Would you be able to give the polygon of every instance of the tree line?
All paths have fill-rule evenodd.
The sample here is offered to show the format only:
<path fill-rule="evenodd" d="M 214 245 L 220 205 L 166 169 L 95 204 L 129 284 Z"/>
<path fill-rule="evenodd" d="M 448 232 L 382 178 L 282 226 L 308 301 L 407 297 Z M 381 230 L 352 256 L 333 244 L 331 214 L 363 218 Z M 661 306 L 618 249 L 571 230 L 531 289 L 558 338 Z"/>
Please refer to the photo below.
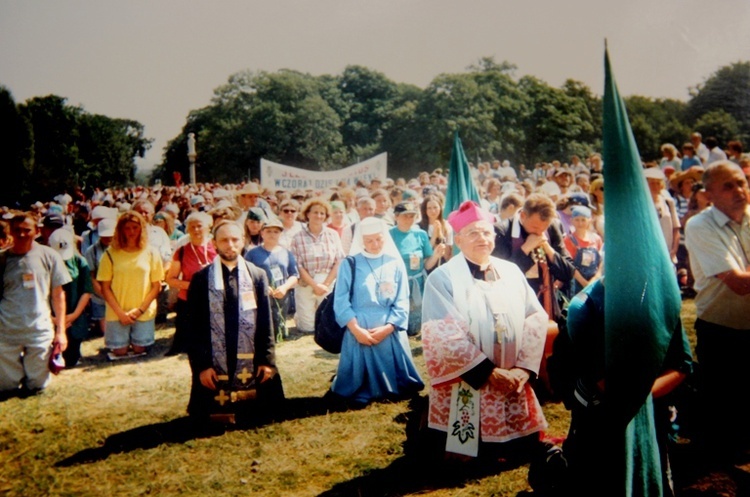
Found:
<path fill-rule="evenodd" d="M 358 65 L 347 66 L 341 74 L 316 76 L 292 70 L 238 72 L 229 77 L 227 83 L 215 89 L 210 105 L 190 112 L 181 133 L 169 142 L 152 176 L 170 184 L 175 171 L 188 178 L 187 135 L 195 132 L 198 146 L 197 174 L 199 181 L 235 182 L 248 177 L 258 177 L 260 158 L 311 169 L 334 170 L 382 152 L 389 153 L 389 168 L 393 176 L 415 177 L 419 171 L 445 166 L 449 161 L 452 132 L 458 128 L 469 160 L 485 161 L 497 158 L 531 166 L 538 161 L 567 160 L 573 155 L 585 156 L 601 148 L 601 98 L 583 83 L 570 78 L 558 89 L 533 76 L 515 77 L 516 66 L 486 56 L 461 73 L 437 75 L 426 88 L 394 82 L 380 72 Z M 137 122 L 89 114 L 81 108 L 67 105 L 64 98 L 51 95 L 16 104 L 8 91 L 0 87 L 0 117 L 12 131 L 3 135 L 6 168 L 21 184 L 2 185 L 2 199 L 38 197 L 76 186 L 112 186 L 135 180 L 135 158 L 144 154 L 153 141 L 143 136 L 143 125 Z M 688 101 L 632 96 L 625 99 L 635 138 L 645 161 L 658 158 L 661 143 L 673 143 L 679 148 L 694 129 L 723 143 L 734 138 L 746 143 L 750 135 L 750 60 L 723 66 L 692 89 Z"/>

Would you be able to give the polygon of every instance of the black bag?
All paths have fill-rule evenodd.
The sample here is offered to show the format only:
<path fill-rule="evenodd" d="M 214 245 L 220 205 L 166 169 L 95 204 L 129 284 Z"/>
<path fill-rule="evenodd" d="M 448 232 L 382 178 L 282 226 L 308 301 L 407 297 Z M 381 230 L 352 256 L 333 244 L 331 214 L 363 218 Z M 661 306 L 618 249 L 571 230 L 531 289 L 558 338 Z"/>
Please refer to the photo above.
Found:
<path fill-rule="evenodd" d="M 334 288 L 322 301 L 318 307 L 315 314 L 315 318 L 314 341 L 322 348 L 328 352 L 335 354 L 340 353 L 344 334 L 347 328 L 338 325 L 334 309 L 334 305 L 335 283 Z M 352 282 L 349 293 L 350 301 L 353 295 L 355 268 L 355 264 L 354 257 L 345 257 L 351 266 L 352 278 Z"/>

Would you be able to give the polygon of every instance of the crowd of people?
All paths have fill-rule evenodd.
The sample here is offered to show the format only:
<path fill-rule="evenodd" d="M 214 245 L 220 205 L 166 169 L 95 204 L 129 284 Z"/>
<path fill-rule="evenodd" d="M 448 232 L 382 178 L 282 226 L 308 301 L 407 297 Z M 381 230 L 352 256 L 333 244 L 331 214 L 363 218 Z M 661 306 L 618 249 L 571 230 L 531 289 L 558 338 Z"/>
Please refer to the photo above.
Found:
<path fill-rule="evenodd" d="M 538 397 L 555 394 L 547 364 L 557 334 L 587 336 L 589 351 L 602 346 L 598 331 L 581 331 L 581 322 L 602 328 L 603 262 L 606 248 L 604 179 L 601 155 L 586 158 L 514 167 L 500 160 L 469 167 L 481 198 L 445 213 L 446 173 L 439 169 L 412 179 L 385 179 L 325 190 L 268 191 L 256 183 L 134 187 L 63 193 L 48 202 L 34 202 L 27 211 L 2 207 L 0 226 L 0 391 L 28 395 L 42 391 L 50 381 L 50 358 L 62 353 L 68 368 L 77 364 L 83 339 L 102 335 L 111 360 L 147 355 L 154 342 L 156 326 L 174 312 L 175 334 L 168 355 L 187 353 L 194 378 L 188 411 L 195 419 L 234 419 L 244 402 L 262 402 L 272 414 L 284 396 L 276 365 L 275 344 L 290 337 L 289 319 L 293 317 L 298 335 L 314 333 L 316 307 L 332 291 L 338 324 L 346 328 L 338 368 L 328 397 L 359 408 L 374 400 L 410 397 L 426 385 L 413 362 L 409 336 L 422 340 L 430 387 L 427 443 L 461 457 L 522 455 L 549 465 L 563 461 L 562 451 L 542 437 L 547 425 Z M 739 142 L 729 142 L 726 155 L 715 142 L 696 133 L 680 149 L 665 143 L 661 163 L 644 163 L 644 175 L 683 297 L 696 297 L 698 348 L 706 403 L 702 415 L 714 453 L 735 455 L 749 446 L 722 418 L 722 405 L 748 378 L 741 361 L 750 337 L 750 160 Z M 600 384 L 601 363 L 583 364 L 577 359 L 572 412 L 590 411 L 607 396 Z M 665 373 L 668 378 L 652 392 L 669 414 L 669 394 L 691 372 L 691 352 L 680 334 Z M 566 319 L 569 304 L 577 321 L 569 328 Z M 581 294 L 594 304 L 581 307 Z"/>

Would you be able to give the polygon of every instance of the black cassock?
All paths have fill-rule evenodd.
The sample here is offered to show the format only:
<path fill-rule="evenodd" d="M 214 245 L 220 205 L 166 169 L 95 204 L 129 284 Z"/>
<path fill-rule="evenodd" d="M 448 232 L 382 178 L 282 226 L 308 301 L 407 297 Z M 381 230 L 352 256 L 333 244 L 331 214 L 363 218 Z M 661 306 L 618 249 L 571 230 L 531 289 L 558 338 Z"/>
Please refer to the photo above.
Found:
<path fill-rule="evenodd" d="M 209 305 L 209 265 L 193 275 L 188 292 L 187 307 L 189 316 L 186 336 L 188 355 L 192 373 L 192 384 L 188 412 L 192 417 L 201 418 L 214 414 L 233 413 L 248 421 L 267 419 L 275 414 L 284 398 L 282 383 L 275 364 L 275 345 L 267 278 L 265 271 L 240 258 L 238 264 L 246 264 L 253 284 L 257 307 L 256 313 L 253 366 L 255 375 L 259 366 L 270 366 L 276 372 L 273 378 L 263 383 L 256 381 L 257 399 L 234 402 L 217 400 L 221 390 L 210 390 L 202 385 L 199 378 L 200 372 L 214 367 Z M 231 270 L 221 264 L 225 290 L 224 311 L 228 377 L 235 378 L 238 349 L 238 330 L 240 298 L 238 294 L 238 268 Z M 226 390 L 231 390 L 228 384 L 221 384 Z"/>

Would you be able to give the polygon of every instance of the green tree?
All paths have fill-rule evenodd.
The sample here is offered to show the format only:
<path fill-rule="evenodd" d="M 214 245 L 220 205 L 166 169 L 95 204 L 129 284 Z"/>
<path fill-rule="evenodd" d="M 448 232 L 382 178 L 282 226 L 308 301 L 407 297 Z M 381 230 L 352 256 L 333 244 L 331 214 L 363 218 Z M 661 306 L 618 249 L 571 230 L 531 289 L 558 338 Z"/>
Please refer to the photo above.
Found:
<path fill-rule="evenodd" d="M 750 61 L 743 61 L 722 67 L 714 73 L 702 84 L 690 90 L 692 97 L 688 103 L 688 113 L 691 120 L 696 121 L 706 114 L 713 111 L 722 110 L 733 117 L 739 125 L 739 134 L 734 137 L 745 141 L 750 139 Z"/>
<path fill-rule="evenodd" d="M 0 183 L 0 205 L 12 206 L 17 204 L 21 205 L 26 204 L 30 194 L 31 179 L 30 172 L 33 161 L 33 137 L 31 125 L 25 117 L 19 110 L 10 92 L 4 87 L 0 87 L 0 127 L 3 131 L 0 135 L 0 147 L 4 152 L 4 159 L 2 165 L 4 176 L 13 180 Z"/>
<path fill-rule="evenodd" d="M 43 97 L 35 97 L 27 101 L 19 107 L 32 126 L 34 153 L 34 158 L 31 169 L 32 194 L 43 200 L 51 199 L 55 195 L 72 188 L 75 184 L 75 173 L 82 165 L 78 149 L 78 119 L 83 112 L 81 108 L 67 105 L 65 98 L 53 95 Z"/>
<path fill-rule="evenodd" d="M 679 149 L 689 136 L 690 129 L 686 122 L 686 102 L 670 99 L 656 99 L 640 96 L 632 96 L 624 98 L 635 140 L 642 158 L 646 160 L 658 160 L 662 155 L 659 148 L 665 143 L 671 143 Z"/>
<path fill-rule="evenodd" d="M 186 136 L 191 132 L 196 134 L 198 153 L 196 172 L 199 181 L 237 182 L 248 176 L 258 177 L 260 158 L 307 168 L 330 168 L 337 164 L 345 153 L 342 142 L 340 117 L 323 96 L 334 98 L 336 93 L 330 83 L 296 71 L 284 70 L 273 73 L 244 71 L 231 76 L 226 84 L 215 90 L 211 106 L 190 113 L 187 123 L 182 133 L 168 144 L 163 164 L 155 173 L 166 181 L 171 181 L 171 173 L 179 170 L 187 181 Z"/>
<path fill-rule="evenodd" d="M 339 86 L 342 97 L 347 105 L 347 114 L 342 116 L 342 127 L 341 131 L 344 145 L 351 149 L 358 147 L 379 146 L 383 130 L 387 123 L 394 106 L 394 100 L 397 95 L 397 85 L 381 73 L 362 66 L 351 65 L 345 68 L 339 80 Z"/>
<path fill-rule="evenodd" d="M 121 185 L 135 180 L 135 157 L 143 157 L 153 141 L 144 137 L 144 126 L 134 120 L 116 119 L 101 115 L 83 113 L 78 119 L 78 148 L 81 165 L 72 178 L 77 186 L 87 187 Z"/>
<path fill-rule="evenodd" d="M 740 125 L 735 118 L 724 110 L 719 109 L 705 113 L 695 122 L 693 128 L 701 133 L 704 138 L 712 136 L 716 138 L 720 144 L 725 144 L 731 140 L 741 138 L 742 134 L 740 130 Z"/>
<path fill-rule="evenodd" d="M 549 161 L 555 159 L 566 160 L 574 151 L 578 152 L 586 139 L 592 137 L 594 129 L 593 120 L 585 103 L 582 99 L 570 96 L 563 90 L 551 87 L 542 81 L 532 76 L 524 76 L 519 82 L 519 87 L 527 96 L 530 110 L 524 115 L 523 124 L 525 139 L 521 155 L 523 160 L 530 164 L 542 160 Z"/>

